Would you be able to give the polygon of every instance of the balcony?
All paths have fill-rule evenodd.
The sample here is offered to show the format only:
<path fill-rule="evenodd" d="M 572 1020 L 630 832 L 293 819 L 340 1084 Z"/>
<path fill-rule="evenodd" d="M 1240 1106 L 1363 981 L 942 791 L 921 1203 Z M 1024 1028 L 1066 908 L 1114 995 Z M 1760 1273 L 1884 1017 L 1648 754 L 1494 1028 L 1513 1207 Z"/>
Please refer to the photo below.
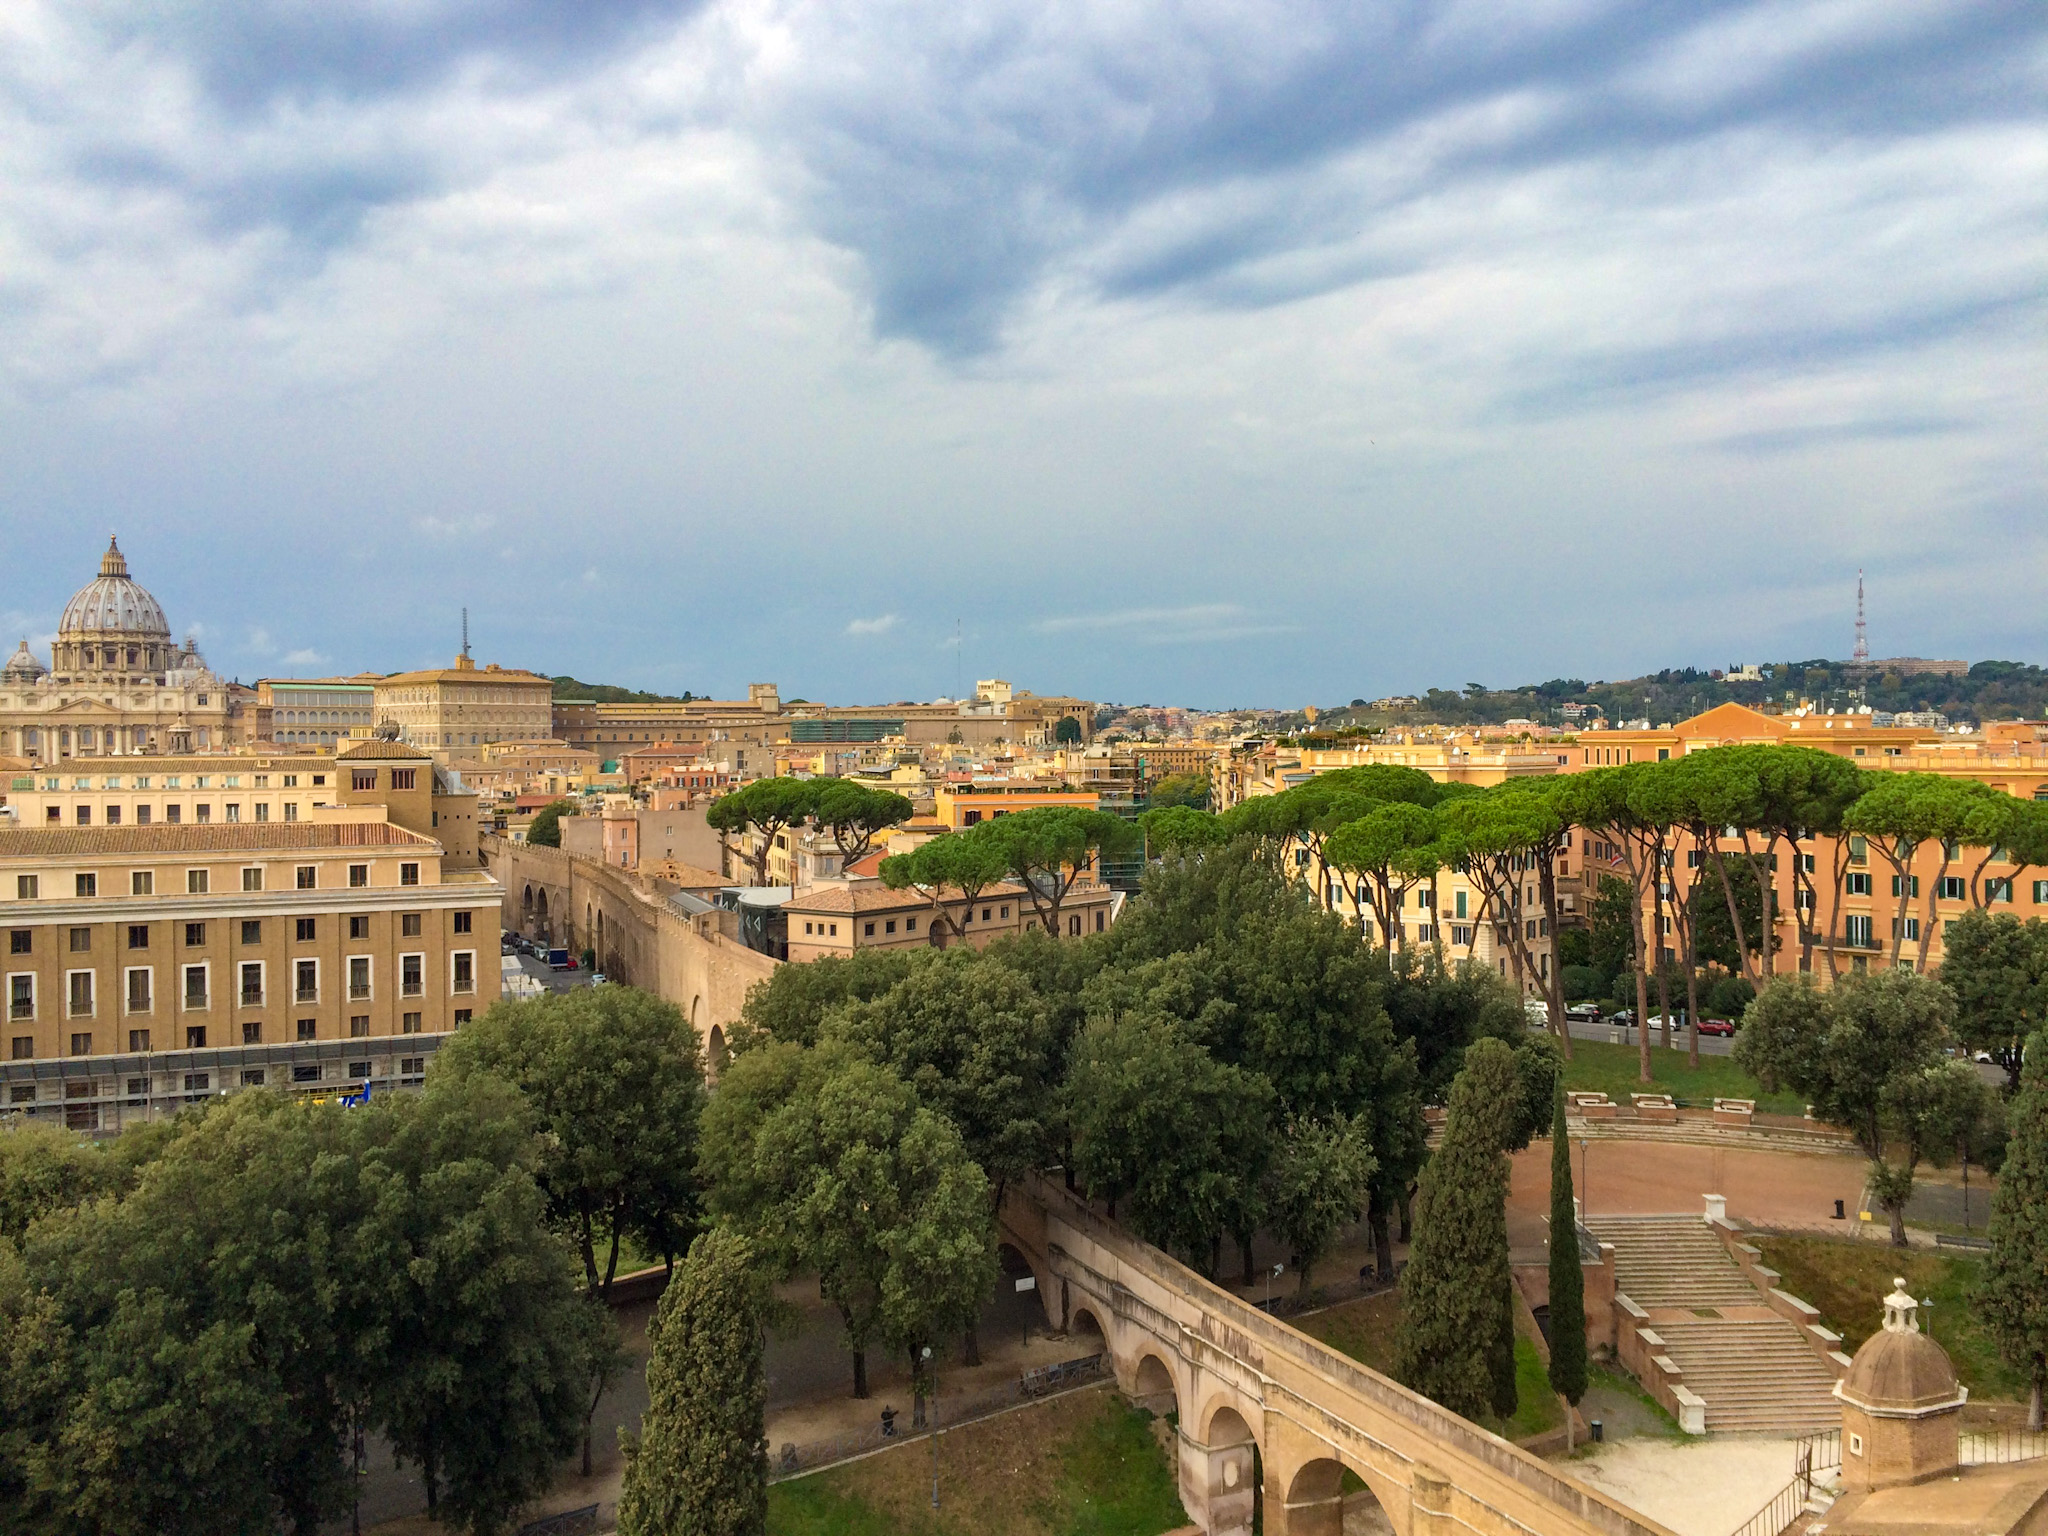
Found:
<path fill-rule="evenodd" d="M 372 996 L 372 986 L 366 982 L 350 983 L 348 995 L 351 1001 L 361 1001 L 370 1000 Z"/>
<path fill-rule="evenodd" d="M 261 987 L 244 987 L 240 994 L 240 1005 L 244 1007 L 261 1007 L 265 998 Z"/>

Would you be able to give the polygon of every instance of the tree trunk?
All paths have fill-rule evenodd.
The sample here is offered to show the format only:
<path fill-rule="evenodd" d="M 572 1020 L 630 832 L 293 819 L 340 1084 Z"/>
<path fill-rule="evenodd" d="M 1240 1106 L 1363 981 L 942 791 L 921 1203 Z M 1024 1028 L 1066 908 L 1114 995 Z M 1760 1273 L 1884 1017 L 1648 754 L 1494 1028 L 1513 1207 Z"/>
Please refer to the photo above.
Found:
<path fill-rule="evenodd" d="M 863 1348 L 855 1347 L 852 1351 L 853 1375 L 853 1397 L 858 1400 L 866 1400 L 869 1396 L 865 1353 Z"/>
<path fill-rule="evenodd" d="M 1251 1234 L 1239 1233 L 1237 1239 L 1240 1247 L 1241 1263 L 1241 1284 L 1249 1286 L 1255 1283 L 1256 1279 Z"/>
<path fill-rule="evenodd" d="M 1561 1053 L 1566 1061 L 1572 1060 L 1572 1047 L 1568 1020 L 1565 1015 L 1558 944 L 1560 934 L 1555 869 L 1557 851 L 1553 850 L 1542 857 L 1539 883 L 1549 943 L 1549 974 L 1546 979 L 1546 997 L 1551 1013 L 1551 1021 L 1558 1037 Z"/>
<path fill-rule="evenodd" d="M 2043 1428 L 2044 1379 L 2048 1379 L 2048 1359 L 2036 1354 L 2032 1362 L 2027 1424 L 2029 1431 L 2039 1433 Z"/>
<path fill-rule="evenodd" d="M 1368 1219 L 1374 1245 L 1376 1278 L 1383 1283 L 1393 1279 L 1392 1242 L 1387 1211 L 1382 1196 L 1374 1199 L 1369 1209 Z"/>
<path fill-rule="evenodd" d="M 1712 859 L 1728 910 L 1738 963 L 1741 967 L 1745 979 L 1757 990 L 1761 990 L 1761 979 L 1746 941 L 1739 905 L 1720 846 L 1720 838 L 1718 834 L 1712 839 L 1705 856 Z"/>
<path fill-rule="evenodd" d="M 1403 1243 L 1409 1243 L 1412 1238 L 1412 1189 L 1404 1186 L 1397 1194 L 1396 1198 L 1398 1218 L 1398 1240 Z"/>
<path fill-rule="evenodd" d="M 970 1320 L 964 1332 L 962 1354 L 962 1363 L 966 1366 L 977 1366 L 982 1363 L 978 1339 L 978 1321 Z"/>
<path fill-rule="evenodd" d="M 1668 976 L 1665 969 L 1663 936 L 1666 879 L 1661 840 L 1655 856 L 1653 897 L 1654 929 L 1652 946 L 1660 1008 L 1660 1027 L 1662 1048 L 1669 1050 L 1671 1045 L 1671 1014 Z M 1675 866 L 1672 881 L 1675 888 Z"/>
<path fill-rule="evenodd" d="M 1691 1070 L 1698 1071 L 1700 1064 L 1699 1038 L 1700 1010 L 1698 995 L 1698 971 L 1689 922 L 1686 943 L 1686 977 L 1689 1035 L 1689 1048 L 1688 1063 Z"/>
<path fill-rule="evenodd" d="M 1636 1008 L 1634 1020 L 1639 1039 L 1639 1080 L 1646 1084 L 1653 1082 L 1648 1027 L 1648 978 L 1643 968 L 1645 952 L 1644 931 L 1644 915 L 1642 911 L 1640 877 L 1631 858 L 1630 875 L 1633 899 L 1631 903 L 1631 934 L 1635 975 Z"/>
<path fill-rule="evenodd" d="M 1889 1220 L 1891 1245 L 1898 1248 L 1905 1248 L 1909 1246 L 1903 1219 L 1903 1203 L 1891 1203 L 1886 1207 Z"/>

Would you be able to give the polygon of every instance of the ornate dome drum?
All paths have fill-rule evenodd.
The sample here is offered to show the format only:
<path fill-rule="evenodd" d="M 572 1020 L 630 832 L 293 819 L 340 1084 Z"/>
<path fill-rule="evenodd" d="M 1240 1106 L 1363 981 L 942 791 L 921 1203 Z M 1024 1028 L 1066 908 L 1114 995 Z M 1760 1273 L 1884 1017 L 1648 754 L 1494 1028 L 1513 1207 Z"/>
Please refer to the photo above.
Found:
<path fill-rule="evenodd" d="M 161 672 L 170 665 L 172 654 L 169 625 L 157 600 L 129 576 L 127 562 L 112 539 L 97 578 L 75 594 L 64 608 L 53 654 L 54 672 L 73 675 L 99 675 Z"/>

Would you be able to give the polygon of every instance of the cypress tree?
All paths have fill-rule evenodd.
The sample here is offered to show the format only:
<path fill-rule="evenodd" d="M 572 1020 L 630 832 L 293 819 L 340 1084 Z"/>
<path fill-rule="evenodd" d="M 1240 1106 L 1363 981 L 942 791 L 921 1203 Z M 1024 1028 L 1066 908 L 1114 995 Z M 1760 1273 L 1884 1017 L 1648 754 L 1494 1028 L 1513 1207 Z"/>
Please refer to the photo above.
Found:
<path fill-rule="evenodd" d="M 1492 1411 L 1502 1421 L 1512 1417 L 1518 1404 L 1515 1349 L 1516 1339 L 1515 1319 L 1516 1303 L 1512 1279 L 1500 1292 L 1501 1306 L 1499 1319 L 1490 1344 L 1489 1372 Z"/>
<path fill-rule="evenodd" d="M 1583 1284 L 1563 1087 L 1556 1088 L 1553 1119 L 1548 1304 L 1550 1361 L 1547 1375 L 1552 1388 L 1574 1408 L 1583 1397 L 1588 1384 Z M 1567 1449 L 1570 1441 L 1570 1411 L 1566 1415 Z"/>
<path fill-rule="evenodd" d="M 1471 1045 L 1451 1091 L 1442 1144 L 1424 1169 L 1416 1199 L 1416 1234 L 1401 1282 L 1403 1314 L 1396 1342 L 1395 1374 L 1399 1380 L 1456 1413 L 1477 1419 L 1495 1406 L 1496 1372 L 1505 1340 L 1512 1389 L 1511 1281 L 1505 1218 L 1509 1166 L 1504 1150 L 1522 1099 L 1515 1052 L 1500 1040 L 1484 1039 Z"/>
<path fill-rule="evenodd" d="M 766 1517 L 765 1375 L 762 1355 L 768 1289 L 748 1239 L 722 1225 L 698 1237 L 668 1286 L 648 1332 L 653 1346 L 648 1369 L 649 1402 L 638 1438 L 626 1440 L 628 1463 L 618 1510 L 619 1536 L 763 1536 Z"/>
<path fill-rule="evenodd" d="M 2044 1382 L 2048 1382 L 2048 1037 L 2037 1033 L 2026 1043 L 2019 1090 L 2009 1108 L 2009 1140 L 1992 1207 L 1989 1230 L 1992 1249 L 1977 1290 L 1978 1301 L 2006 1359 L 2027 1374 L 2030 1382 L 2029 1429 L 2042 1429 Z"/>

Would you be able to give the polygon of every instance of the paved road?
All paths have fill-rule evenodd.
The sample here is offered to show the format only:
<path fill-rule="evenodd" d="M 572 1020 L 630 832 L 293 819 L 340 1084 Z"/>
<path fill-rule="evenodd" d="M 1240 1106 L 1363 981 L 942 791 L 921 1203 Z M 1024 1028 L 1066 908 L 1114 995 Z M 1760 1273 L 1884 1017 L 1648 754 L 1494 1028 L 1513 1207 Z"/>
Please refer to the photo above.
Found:
<path fill-rule="evenodd" d="M 1572 1039 L 1629 1045 L 1637 1044 L 1637 1035 L 1630 1025 L 1573 1020 L 1568 1024 Z M 1732 1051 L 1733 1037 L 1710 1035 L 1700 1037 L 1701 1055 L 1726 1056 Z M 1690 1050 L 1690 1037 L 1684 1025 L 1674 1025 L 1671 1034 L 1674 1049 Z M 1651 1027 L 1652 1046 L 1662 1048 L 1662 1029 L 1653 1023 Z"/>
<path fill-rule="evenodd" d="M 538 980 L 552 992 L 562 993 L 591 984 L 593 973 L 580 969 L 573 971 L 552 971 L 544 961 L 524 954 L 516 957 L 523 973 Z"/>

